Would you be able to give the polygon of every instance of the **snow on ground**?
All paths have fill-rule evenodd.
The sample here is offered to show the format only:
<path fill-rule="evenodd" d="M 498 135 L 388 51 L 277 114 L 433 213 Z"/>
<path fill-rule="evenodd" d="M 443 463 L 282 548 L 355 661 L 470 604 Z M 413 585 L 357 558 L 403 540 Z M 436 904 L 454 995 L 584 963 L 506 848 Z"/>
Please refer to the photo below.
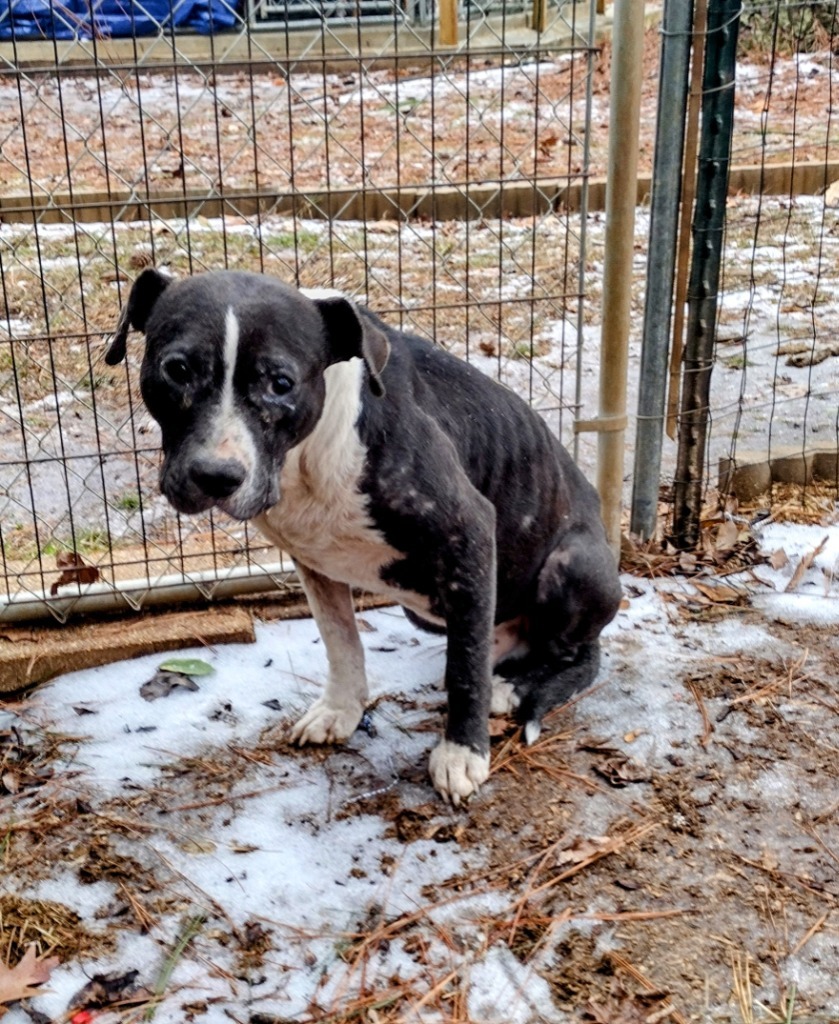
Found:
<path fill-rule="evenodd" d="M 425 765 L 442 717 L 441 679 L 446 649 L 441 638 L 415 632 L 397 608 L 365 612 L 362 627 L 374 704 L 367 727 L 336 751 L 296 751 L 283 744 L 284 731 L 317 695 L 326 670 L 322 644 L 312 620 L 258 624 L 256 644 L 181 652 L 205 660 L 216 669 L 192 690 L 177 687 L 166 697 L 148 703 L 138 691 L 165 658 L 159 654 L 61 677 L 0 714 L 0 731 L 16 726 L 25 738 L 61 734 L 63 758 L 47 788 L 54 798 L 71 799 L 100 820 L 126 862 L 146 864 L 148 889 L 133 881 L 150 911 L 151 926 L 144 935 L 126 912 L 125 882 L 105 877 L 85 885 L 78 880 L 82 853 L 62 848 L 56 861 L 0 881 L 0 892 L 74 907 L 87 929 L 116 937 L 111 951 L 62 963 L 32 1006 L 58 1020 L 91 976 L 139 970 L 139 982 L 151 989 L 179 935 L 192 921 L 195 937 L 178 958 L 155 1017 L 156 1022 L 321 1019 L 314 1010 L 345 1009 L 360 992 L 402 993 L 405 1020 L 443 1020 L 435 994 L 445 983 L 458 990 L 472 1022 L 569 1021 L 540 971 L 547 954 L 523 964 L 486 922 L 503 918 L 512 895 L 503 889 L 445 888 L 446 881 L 486 866 L 482 846 L 442 840 L 469 826 L 464 812 L 444 811 L 429 787 Z M 767 620 L 695 622 L 676 619 L 667 592 L 690 589 L 687 581 L 624 579 L 627 602 L 605 635 L 602 681 L 559 721 L 608 740 L 650 771 L 666 772 L 678 752 L 696 744 L 698 714 L 682 682 L 692 669 L 749 652 L 783 665 L 789 646 L 772 632 L 779 606 L 799 624 L 839 622 L 839 588 L 834 574 L 839 548 L 839 528 L 769 525 L 763 532 L 764 551 L 785 550 L 791 561 L 780 569 L 758 567 Z M 839 939 L 835 927 L 817 933 L 783 967 L 814 1006 L 838 1011 L 839 995 L 831 981 L 839 972 Z M 776 807 L 805 796 L 818 809 L 831 795 L 808 794 L 802 766 L 779 760 L 741 798 Z M 408 842 L 394 830 L 395 816 L 369 810 L 387 795 L 421 819 L 429 805 L 446 819 L 444 831 Z M 614 909 L 610 893 L 595 891 L 588 906 L 557 922 L 556 938 L 590 933 L 590 915 Z M 585 835 L 604 838 L 615 824 L 615 804 L 593 790 L 584 805 Z M 411 943 L 382 938 L 369 950 L 364 939 L 386 923 L 416 912 L 424 924 Z M 242 962 L 230 937 L 249 931 L 266 939 L 264 958 L 255 965 Z M 478 799 L 504 819 L 509 777 L 497 771 Z M 10 823 L 31 814 L 47 790 L 4 797 Z M 812 551 L 825 536 L 828 542 L 794 592 L 784 593 L 801 555 Z M 733 741 L 749 746 L 757 727 L 744 719 L 731 725 Z M 4 1024 L 31 1024 L 28 1014 L 16 1006 Z M 754 996 L 771 1000 L 774 981 L 767 976 Z M 105 1010 L 99 1022 L 131 1019 Z M 734 838 L 749 852 L 748 832 Z"/>

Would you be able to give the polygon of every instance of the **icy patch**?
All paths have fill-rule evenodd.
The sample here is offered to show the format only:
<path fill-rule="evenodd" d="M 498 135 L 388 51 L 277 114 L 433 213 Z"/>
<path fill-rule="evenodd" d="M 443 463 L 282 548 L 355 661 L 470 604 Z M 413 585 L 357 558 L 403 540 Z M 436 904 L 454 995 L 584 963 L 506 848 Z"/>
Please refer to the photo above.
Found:
<path fill-rule="evenodd" d="M 821 595 L 794 593 L 756 595 L 752 604 L 773 620 L 790 625 L 809 625 L 825 628 L 839 628 L 839 599 Z"/>
<path fill-rule="evenodd" d="M 507 947 L 497 945 L 490 948 L 483 960 L 475 964 L 469 973 L 469 988 L 467 1000 L 469 1019 L 477 1024 L 544 1024 L 566 1021 L 566 1017 L 551 1009 L 552 999 L 549 986 L 545 980 L 517 960 Z"/>

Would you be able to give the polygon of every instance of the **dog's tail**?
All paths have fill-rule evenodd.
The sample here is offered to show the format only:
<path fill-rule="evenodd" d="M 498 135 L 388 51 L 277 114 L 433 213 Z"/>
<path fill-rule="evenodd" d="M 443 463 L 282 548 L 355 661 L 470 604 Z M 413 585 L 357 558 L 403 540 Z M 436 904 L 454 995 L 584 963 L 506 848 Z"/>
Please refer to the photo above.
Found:
<path fill-rule="evenodd" d="M 531 746 L 541 734 L 541 720 L 549 710 L 566 702 L 592 684 L 598 673 L 600 664 L 600 644 L 598 640 L 580 646 L 573 660 L 560 665 L 548 664 L 534 668 L 511 680 L 520 703 L 516 711 L 517 720 L 524 726 L 525 741 Z"/>

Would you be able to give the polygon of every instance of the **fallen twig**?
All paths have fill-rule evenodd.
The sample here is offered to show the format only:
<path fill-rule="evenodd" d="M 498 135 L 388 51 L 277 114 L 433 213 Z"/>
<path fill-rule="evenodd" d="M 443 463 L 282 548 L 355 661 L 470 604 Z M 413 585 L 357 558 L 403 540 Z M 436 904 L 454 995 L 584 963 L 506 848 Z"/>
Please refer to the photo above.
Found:
<path fill-rule="evenodd" d="M 232 802 L 254 798 L 288 788 L 289 782 L 285 782 L 261 789 L 248 791 L 241 793 L 230 793 L 202 801 L 198 801 L 173 807 L 162 808 L 159 813 L 164 814 L 195 810 Z"/>
<path fill-rule="evenodd" d="M 714 726 L 710 719 L 703 697 L 696 683 L 691 681 L 687 683 L 688 690 L 694 698 L 700 712 L 703 724 L 703 733 L 699 741 L 702 748 L 706 747 L 714 730 Z"/>
<path fill-rule="evenodd" d="M 829 540 L 829 535 L 825 536 L 816 548 L 802 556 L 802 557 L 786 587 L 784 592 L 792 592 L 799 586 L 805 574 L 811 567 L 815 559 L 822 551 Z"/>
<path fill-rule="evenodd" d="M 791 951 L 790 955 L 794 956 L 799 953 L 811 938 L 820 931 L 827 921 L 830 915 L 831 911 L 828 910 L 812 925 Z"/>
<path fill-rule="evenodd" d="M 667 910 L 655 911 L 632 911 L 577 914 L 572 915 L 575 919 L 580 918 L 605 922 L 657 920 L 690 914 L 696 912 L 690 908 L 672 908 Z"/>
<path fill-rule="evenodd" d="M 642 825 L 633 826 L 624 833 L 615 837 L 608 843 L 604 845 L 579 862 L 570 866 L 553 877 L 535 888 L 529 889 L 514 902 L 513 907 L 518 911 L 519 907 L 530 899 L 568 879 L 598 861 L 617 852 L 626 846 L 638 840 L 658 827 L 660 823 L 656 821 Z"/>
<path fill-rule="evenodd" d="M 837 899 L 836 895 L 828 890 L 817 888 L 808 884 L 797 875 L 764 865 L 757 861 L 752 860 L 738 853 L 732 853 L 735 858 L 745 864 L 761 871 L 777 880 L 788 882 L 793 882 L 807 891 L 833 904 Z"/>
<path fill-rule="evenodd" d="M 608 952 L 607 955 L 614 965 L 628 974 L 649 992 L 659 992 L 659 987 L 650 981 L 643 973 L 618 952 Z M 656 1015 L 656 1019 L 660 1020 L 669 1015 L 678 1024 L 687 1024 L 686 1018 L 668 1001 Z"/>

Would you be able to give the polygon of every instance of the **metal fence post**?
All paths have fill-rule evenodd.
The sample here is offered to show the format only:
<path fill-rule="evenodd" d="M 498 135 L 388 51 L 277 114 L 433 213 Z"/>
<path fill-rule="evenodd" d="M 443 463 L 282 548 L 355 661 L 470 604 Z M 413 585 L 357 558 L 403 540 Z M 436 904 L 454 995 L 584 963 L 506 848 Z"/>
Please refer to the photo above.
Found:
<path fill-rule="evenodd" d="M 633 533 L 649 539 L 656 531 L 667 379 L 667 371 L 683 158 L 693 4 L 691 0 L 665 0 L 663 15 L 659 92 L 653 173 L 645 308 L 641 355 L 632 502 L 630 527 Z"/>
<path fill-rule="evenodd" d="M 736 56 L 741 0 L 709 0 L 697 195 L 693 226 L 693 255 L 688 296 L 688 322 L 683 364 L 683 381 L 676 476 L 674 482 L 674 541 L 679 548 L 692 548 L 698 540 L 703 487 L 711 376 L 713 364 L 718 291 L 725 221 L 725 214 L 734 113 Z"/>
<path fill-rule="evenodd" d="M 608 539 L 616 556 L 620 549 L 629 329 L 630 324 L 635 210 L 637 202 L 637 163 L 645 20 L 643 0 L 620 0 L 614 7 L 606 210 L 605 255 L 604 261 L 599 406 L 598 418 L 592 426 L 598 431 L 597 481 Z"/>

